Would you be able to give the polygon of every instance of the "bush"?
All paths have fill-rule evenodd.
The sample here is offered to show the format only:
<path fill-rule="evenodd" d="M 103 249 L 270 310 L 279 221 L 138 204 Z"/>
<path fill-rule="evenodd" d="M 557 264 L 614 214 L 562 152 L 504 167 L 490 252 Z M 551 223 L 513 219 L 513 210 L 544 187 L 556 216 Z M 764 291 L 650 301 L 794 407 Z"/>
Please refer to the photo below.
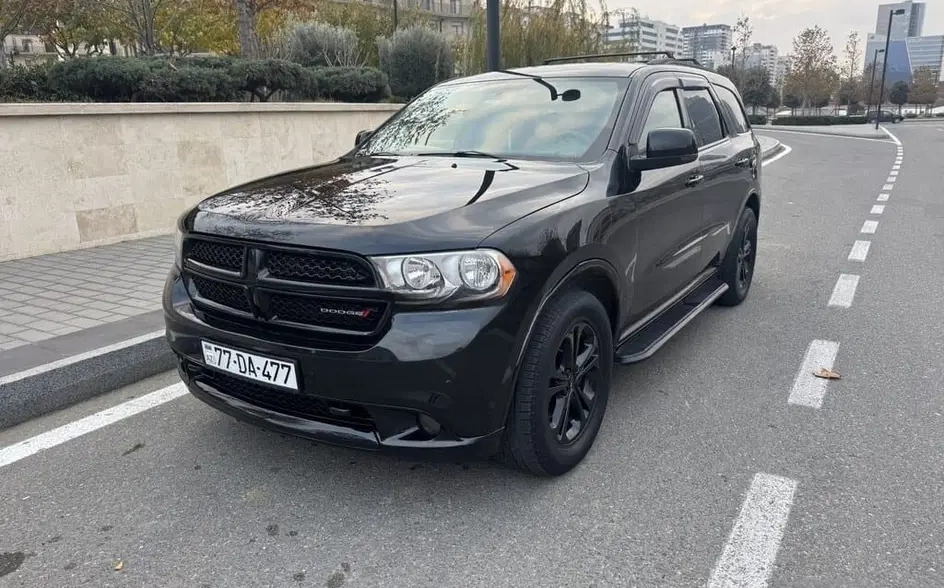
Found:
<path fill-rule="evenodd" d="M 140 102 L 210 102 L 233 101 L 238 95 L 239 85 L 226 71 L 221 70 L 195 67 L 168 67 L 154 71 L 151 75 L 134 94 L 134 100 Z"/>
<path fill-rule="evenodd" d="M 391 93 L 387 76 L 378 69 L 366 67 L 328 67 L 311 69 L 316 81 L 319 97 L 333 101 L 362 103 L 367 102 L 377 102 L 389 98 Z"/>
<path fill-rule="evenodd" d="M 378 39 L 380 69 L 389 76 L 391 89 L 394 95 L 412 98 L 421 93 L 436 83 L 449 78 L 454 74 L 454 54 L 445 37 L 425 27 L 417 26 L 396 31 L 390 39 Z"/>
<path fill-rule="evenodd" d="M 294 96 L 305 98 L 313 98 L 317 96 L 317 82 L 312 72 L 295 63 L 287 61 L 272 59 L 265 60 L 243 60 L 234 64 L 229 71 L 241 91 L 248 92 L 251 97 L 265 102 L 274 94 L 281 91 Z"/>
<path fill-rule="evenodd" d="M 854 116 L 795 116 L 779 117 L 772 120 L 770 124 L 785 126 L 823 126 L 853 124 L 864 124 L 867 118 L 863 115 L 856 115 Z"/>
<path fill-rule="evenodd" d="M 356 33 L 350 28 L 323 23 L 312 23 L 308 24 L 297 24 L 287 33 L 286 48 L 289 60 L 307 67 L 358 66 L 364 65 L 359 46 L 359 41 Z"/>
<path fill-rule="evenodd" d="M 133 100 L 136 94 L 151 76 L 154 70 L 164 67 L 165 63 L 155 60 L 148 60 L 117 58 L 79 58 L 57 63 L 51 68 L 49 75 L 50 86 L 54 92 L 63 95 L 72 95 L 86 97 L 94 101 L 109 102 L 128 102 Z"/>
<path fill-rule="evenodd" d="M 52 64 L 37 64 L 29 66 L 14 66 L 10 68 L 0 69 L 0 101 L 45 101 L 68 100 L 70 96 L 60 95 L 51 88 L 49 81 L 49 74 Z"/>
<path fill-rule="evenodd" d="M 752 126 L 757 125 L 766 125 L 769 118 L 765 115 L 759 115 L 751 114 L 747 116 L 749 122 Z"/>

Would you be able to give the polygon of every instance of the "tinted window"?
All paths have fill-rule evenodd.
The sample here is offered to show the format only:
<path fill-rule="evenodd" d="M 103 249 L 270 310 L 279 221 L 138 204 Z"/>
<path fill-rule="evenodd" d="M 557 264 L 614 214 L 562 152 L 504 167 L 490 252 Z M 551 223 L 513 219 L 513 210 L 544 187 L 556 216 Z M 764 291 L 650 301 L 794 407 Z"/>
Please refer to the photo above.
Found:
<path fill-rule="evenodd" d="M 648 135 L 651 130 L 663 128 L 682 128 L 683 126 L 681 115 L 675 92 L 674 90 L 664 90 L 657 94 L 651 107 L 640 137 L 640 144 L 644 149 L 647 144 Z"/>
<path fill-rule="evenodd" d="M 735 94 L 730 90 L 724 87 L 715 86 L 718 95 L 721 101 L 721 106 L 727 114 L 728 120 L 732 123 L 736 133 L 746 133 L 749 129 L 749 124 L 747 120 L 742 107 Z"/>
<path fill-rule="evenodd" d="M 718 111 L 708 90 L 684 90 L 684 97 L 688 112 L 692 120 L 693 130 L 701 146 L 721 140 L 723 136 L 721 123 Z"/>
<path fill-rule="evenodd" d="M 609 139 L 612 125 L 626 87 L 627 79 L 613 78 L 550 78 L 538 79 L 522 76 L 507 80 L 469 82 L 438 86 L 428 91 L 403 108 L 388 124 L 378 130 L 363 146 L 359 153 L 438 154 L 459 151 L 479 151 L 502 157 L 536 158 L 572 160 L 599 157 Z"/>

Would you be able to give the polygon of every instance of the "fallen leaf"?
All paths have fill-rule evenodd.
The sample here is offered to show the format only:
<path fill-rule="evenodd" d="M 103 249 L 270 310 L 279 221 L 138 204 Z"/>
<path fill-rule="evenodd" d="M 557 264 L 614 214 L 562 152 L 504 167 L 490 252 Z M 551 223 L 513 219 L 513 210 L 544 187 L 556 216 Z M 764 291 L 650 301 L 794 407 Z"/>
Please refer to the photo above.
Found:
<path fill-rule="evenodd" d="M 821 378 L 828 379 L 842 379 L 839 373 L 833 370 L 826 368 L 819 368 L 813 372 L 814 376 Z"/>
<path fill-rule="evenodd" d="M 123 564 L 124 566 L 123 560 L 119 560 L 114 564 L 113 569 L 116 571 L 121 571 L 123 568 Z"/>

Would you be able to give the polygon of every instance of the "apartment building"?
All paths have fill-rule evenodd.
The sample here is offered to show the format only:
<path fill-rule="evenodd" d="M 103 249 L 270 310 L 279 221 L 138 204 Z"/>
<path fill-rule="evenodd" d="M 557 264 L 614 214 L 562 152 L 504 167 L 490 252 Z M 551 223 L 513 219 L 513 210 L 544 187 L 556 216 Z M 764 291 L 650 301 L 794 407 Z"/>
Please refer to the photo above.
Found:
<path fill-rule="evenodd" d="M 2 55 L 3 65 L 26 65 L 40 61 L 57 59 L 58 55 L 54 47 L 46 43 L 39 35 L 31 34 L 13 34 L 2 39 Z"/>
<path fill-rule="evenodd" d="M 681 33 L 681 27 L 658 20 L 647 18 L 634 18 L 621 15 L 617 22 L 613 23 L 606 32 L 606 43 L 617 43 L 634 40 L 639 51 L 668 51 L 679 56 L 682 50 Z"/>
<path fill-rule="evenodd" d="M 715 68 L 731 61 L 730 51 L 732 44 L 732 27 L 725 24 L 704 24 L 697 26 L 685 27 L 681 29 L 682 43 L 681 56 L 696 59 L 707 67 Z"/>

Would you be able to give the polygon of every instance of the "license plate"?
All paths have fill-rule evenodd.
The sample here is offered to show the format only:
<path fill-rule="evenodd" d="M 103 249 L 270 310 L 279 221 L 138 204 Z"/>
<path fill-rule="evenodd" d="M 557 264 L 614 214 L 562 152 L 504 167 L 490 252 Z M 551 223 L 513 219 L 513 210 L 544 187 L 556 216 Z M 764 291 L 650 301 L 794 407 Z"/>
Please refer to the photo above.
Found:
<path fill-rule="evenodd" d="M 207 366 L 248 379 L 293 390 L 298 390 L 295 365 L 290 362 L 264 357 L 211 343 L 202 340 L 202 346 L 204 361 Z"/>

